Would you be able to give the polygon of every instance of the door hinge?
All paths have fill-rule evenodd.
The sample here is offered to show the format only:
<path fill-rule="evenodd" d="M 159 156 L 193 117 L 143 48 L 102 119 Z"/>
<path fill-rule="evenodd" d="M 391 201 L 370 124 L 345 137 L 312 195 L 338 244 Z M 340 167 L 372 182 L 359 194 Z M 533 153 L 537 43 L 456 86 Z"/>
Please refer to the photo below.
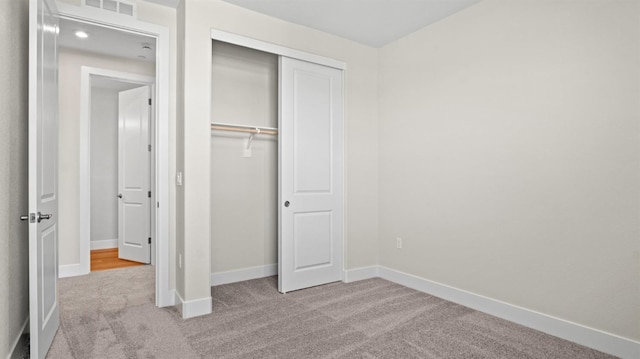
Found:
<path fill-rule="evenodd" d="M 149 106 L 153 105 L 152 104 L 152 100 L 153 99 L 149 98 L 148 101 Z"/>
<path fill-rule="evenodd" d="M 148 240 L 148 244 L 151 244 L 151 237 L 149 237 Z"/>
<path fill-rule="evenodd" d="M 151 191 L 148 191 L 148 198 L 151 198 Z"/>
<path fill-rule="evenodd" d="M 151 152 L 151 144 L 149 144 L 148 147 L 148 151 Z"/>

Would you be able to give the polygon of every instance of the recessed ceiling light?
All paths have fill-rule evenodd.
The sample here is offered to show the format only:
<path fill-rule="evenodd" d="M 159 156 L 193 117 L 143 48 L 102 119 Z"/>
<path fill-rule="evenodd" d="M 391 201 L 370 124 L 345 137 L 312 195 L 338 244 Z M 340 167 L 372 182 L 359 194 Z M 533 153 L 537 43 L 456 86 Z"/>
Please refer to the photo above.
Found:
<path fill-rule="evenodd" d="M 79 30 L 78 30 L 74 32 L 74 33 L 77 37 L 83 39 L 88 38 L 88 34 L 86 32 Z"/>

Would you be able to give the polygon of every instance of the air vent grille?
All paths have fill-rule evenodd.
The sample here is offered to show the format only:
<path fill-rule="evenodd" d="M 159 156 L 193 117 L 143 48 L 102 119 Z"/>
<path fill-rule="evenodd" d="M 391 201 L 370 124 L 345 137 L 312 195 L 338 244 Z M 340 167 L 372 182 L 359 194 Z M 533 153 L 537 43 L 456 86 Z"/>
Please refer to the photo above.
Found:
<path fill-rule="evenodd" d="M 120 14 L 133 17 L 137 17 L 137 9 L 136 5 L 137 4 L 119 0 L 83 0 L 83 6 L 86 6 L 100 9 L 114 13 Z"/>

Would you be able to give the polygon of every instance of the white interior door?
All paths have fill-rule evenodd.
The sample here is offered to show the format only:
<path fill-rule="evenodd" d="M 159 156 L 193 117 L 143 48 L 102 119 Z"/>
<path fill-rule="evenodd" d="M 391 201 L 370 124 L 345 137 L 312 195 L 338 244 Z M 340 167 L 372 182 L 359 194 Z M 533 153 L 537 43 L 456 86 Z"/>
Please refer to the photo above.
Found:
<path fill-rule="evenodd" d="M 118 213 L 118 236 L 119 258 L 145 263 L 150 263 L 151 222 L 150 217 L 150 143 L 150 92 L 149 85 L 120 92 L 119 99 L 118 177 L 119 198 Z"/>
<path fill-rule="evenodd" d="M 342 280 L 343 266 L 343 74 L 341 70 L 285 57 L 280 57 L 280 133 L 279 244 L 279 291 L 284 293 L 290 291 Z"/>
<path fill-rule="evenodd" d="M 59 325 L 59 309 L 57 293 L 58 261 L 58 229 L 57 225 L 58 213 L 57 172 L 58 116 L 57 46 L 58 26 L 57 11 L 53 0 L 29 0 L 29 21 L 30 31 L 29 48 L 30 52 L 29 75 L 29 214 L 25 219 L 29 221 L 30 346 L 32 358 L 45 358 Z"/>

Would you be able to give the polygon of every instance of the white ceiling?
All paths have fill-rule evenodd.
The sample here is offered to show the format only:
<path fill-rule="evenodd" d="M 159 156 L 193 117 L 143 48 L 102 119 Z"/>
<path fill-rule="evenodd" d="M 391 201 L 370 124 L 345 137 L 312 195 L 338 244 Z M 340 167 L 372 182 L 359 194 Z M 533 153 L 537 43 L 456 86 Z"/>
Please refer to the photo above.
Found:
<path fill-rule="evenodd" d="M 440 20 L 480 1 L 481 0 L 223 0 L 223 1 L 290 22 L 306 26 L 374 47 L 380 47 Z M 153 0 L 154 3 L 170 2 L 173 0 Z"/>
<path fill-rule="evenodd" d="M 154 38 L 94 25 L 74 21 L 67 19 L 60 19 L 60 24 L 59 45 L 64 48 L 69 48 L 93 53 L 137 60 L 150 61 L 155 62 L 155 58 L 156 47 Z M 75 30 L 82 30 L 88 33 L 89 37 L 85 39 L 76 38 L 75 34 Z M 143 44 L 148 45 L 151 49 L 143 49 Z"/>
<path fill-rule="evenodd" d="M 287 21 L 319 30 L 374 47 L 380 47 L 438 21 L 482 0 L 221 0 L 248 9 Z M 176 8 L 181 0 L 145 0 L 146 1 Z"/>

